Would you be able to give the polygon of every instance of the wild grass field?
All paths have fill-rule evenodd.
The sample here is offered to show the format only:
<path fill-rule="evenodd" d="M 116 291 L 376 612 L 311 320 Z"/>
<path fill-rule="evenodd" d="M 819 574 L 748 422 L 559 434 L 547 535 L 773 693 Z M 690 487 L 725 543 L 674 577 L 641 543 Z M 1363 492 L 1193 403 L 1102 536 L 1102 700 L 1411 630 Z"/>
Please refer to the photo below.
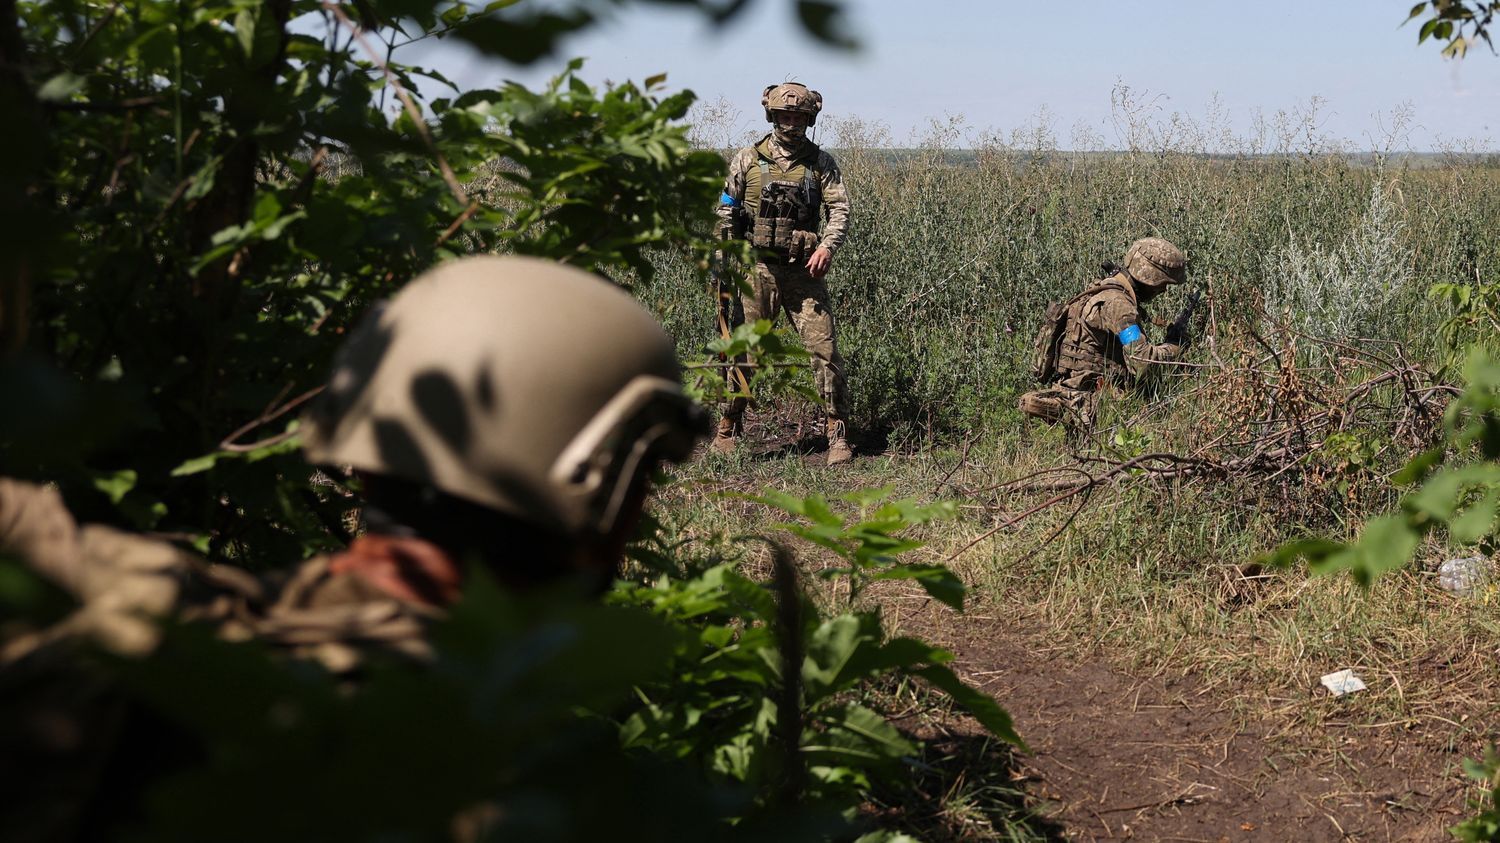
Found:
<path fill-rule="evenodd" d="M 449 839 L 455 836 L 688 839 L 1434 839 L 1482 809 L 1499 829 L 1500 756 L 1489 756 L 1486 808 L 1458 768 L 1497 733 L 1495 586 L 1459 598 L 1437 588 L 1434 563 L 1471 550 L 1442 530 L 1424 531 L 1414 564 L 1370 586 L 1263 563 L 1261 554 L 1299 536 L 1349 537 L 1397 502 L 1396 470 L 1445 440 L 1445 404 L 1468 401 L 1489 457 L 1500 456 L 1500 362 L 1479 389 L 1460 391 L 1459 351 L 1500 331 L 1497 163 L 1485 144 L 1415 157 L 1402 149 L 1411 109 L 1398 109 L 1366 143 L 1327 138 L 1318 101 L 1235 128 L 1216 103 L 1204 119 L 1162 114 L 1160 99 L 1116 85 L 1113 139 L 1083 125 L 1062 145 L 1045 117 L 1011 132 L 971 131 L 955 116 L 908 141 L 857 117 L 824 114 L 817 139 L 838 154 L 855 202 L 852 236 L 829 277 L 853 394 L 855 462 L 835 472 L 821 466 L 815 408 L 785 389 L 763 395 L 741 449 L 675 469 L 614 585 L 598 599 L 500 587 L 517 563 L 567 579 L 603 535 L 515 517 L 518 541 L 436 517 L 417 535 L 369 516 L 367 472 L 309 464 L 297 444 L 302 415 L 346 345 L 383 300 L 438 263 L 489 253 L 529 255 L 621 279 L 669 326 L 699 386 L 715 324 L 704 277 L 720 152 L 744 140 L 735 110 L 666 88 L 665 76 L 597 87 L 580 78 L 581 59 L 536 91 L 515 82 L 464 91 L 404 59 L 403 44 L 450 35 L 517 67 L 553 55 L 606 17 L 500 4 L 403 4 L 389 8 L 247 3 L 234 14 L 195 0 L 62 4 L 41 1 L 2 6 L 13 128 L 0 210 L 13 245 L 0 259 L 0 464 L 67 512 L 33 519 L 49 540 L 71 535 L 68 518 L 177 548 L 145 577 L 160 640 L 113 585 L 84 588 L 7 545 L 0 554 L 0 640 L 6 652 L 60 658 L 4 671 L 3 742 L 43 752 L 8 780 L 40 824 L 91 839 Z M 1036 316 L 1145 234 L 1168 237 L 1188 250 L 1203 298 L 1192 353 L 1137 394 L 1112 394 L 1088 437 L 1026 423 L 1015 409 Z M 351 552 L 362 528 L 416 539 L 471 571 L 456 605 L 419 615 L 426 666 L 373 657 L 350 682 L 301 660 L 302 638 L 243 641 L 241 613 L 215 637 L 219 586 L 267 605 L 306 560 Z M 457 460 L 509 489 L 511 470 L 472 450 L 530 400 L 535 381 L 462 377 L 468 395 L 439 367 L 389 391 L 416 399 L 411 426 L 360 400 L 349 410 L 387 433 L 370 473 L 462 496 L 428 469 Z M 1500 467 L 1478 460 L 1480 505 L 1433 520 L 1494 543 Z M 561 398 L 601 346 L 559 329 L 568 353 L 527 349 Z M 600 453 L 613 513 L 644 449 Z M 1422 37 L 1463 38 L 1466 4 L 1436 4 Z M 1368 690 L 1334 700 L 1318 691 L 1317 676 L 1340 667 L 1358 671 Z M 129 627 L 143 652 L 95 658 L 90 639 Z M 803 29 L 832 46 L 826 4 L 800 3 Z M 323 655 L 379 643 L 340 625 Z M 485 373 L 522 365 L 474 345 Z M 708 22 L 748 4 L 693 3 Z M 408 463 L 406 442 L 430 441 L 441 451 Z M 1390 518 L 1363 535 L 1415 537 Z M 1184 298 L 1178 290 L 1154 314 L 1167 319 Z M 528 316 L 507 307 L 495 330 Z"/>
<path fill-rule="evenodd" d="M 1428 838 L 1456 820 L 1468 791 L 1458 765 L 1500 734 L 1500 591 L 1456 597 L 1437 587 L 1436 565 L 1467 552 L 1437 534 L 1420 548 L 1414 565 L 1365 588 L 1349 579 L 1260 566 L 1256 559 L 1286 541 L 1316 534 L 1346 540 L 1400 497 L 1391 475 L 1436 438 L 1464 344 L 1495 339 L 1456 314 L 1434 285 L 1469 285 L 1477 298 L 1500 269 L 1500 166 L 1480 156 L 1355 155 L 1324 147 L 1275 154 L 1203 155 L 1191 142 L 1162 142 L 1172 127 L 1141 127 L 1156 149 L 1089 155 L 969 138 L 972 153 L 949 155 L 960 131 L 950 122 L 909 155 L 885 154 L 880 131 L 849 119 L 830 134 L 855 206 L 850 238 L 828 279 L 855 408 L 852 425 L 860 458 L 849 470 L 824 470 L 816 452 L 815 407 L 783 399 L 758 406 L 746 444 L 731 458 L 708 456 L 685 469 L 662 507 L 688 540 L 725 541 L 766 529 L 766 509 L 719 493 L 773 488 L 801 495 L 890 486 L 896 496 L 957 501 L 959 517 L 923 527 L 921 560 L 950 563 L 973 588 L 967 615 L 933 611 L 912 594 L 880 594 L 883 611 L 949 638 L 975 677 L 1014 678 L 1019 664 L 1040 658 L 1060 675 L 1092 665 L 1116 678 L 1121 693 L 1078 716 L 1108 720 L 1137 713 L 1142 690 L 1182 703 L 1180 683 L 1219 720 L 1202 729 L 1230 735 L 1222 750 L 1250 734 L 1247 794 L 1155 800 L 1104 822 L 1146 821 L 1144 836 L 1184 833 L 1193 804 L 1216 803 L 1230 812 L 1275 805 L 1276 780 L 1307 795 L 1298 805 L 1264 808 L 1284 825 L 1246 819 L 1246 839 Z M 1187 360 L 1139 394 L 1114 394 L 1093 435 L 1081 441 L 1023 419 L 1014 400 L 1028 385 L 1029 345 L 1045 303 L 1072 295 L 1139 236 L 1166 236 L 1189 252 L 1191 283 L 1207 293 Z M 664 258 L 660 278 L 640 293 L 691 356 L 714 336 L 709 299 L 685 264 Z M 1079 689 L 1059 687 L 1032 700 L 1006 699 L 1003 685 L 993 687 L 1042 744 L 1064 734 L 1045 713 Z M 1161 774 L 1130 741 L 1103 746 L 1095 734 L 1092 767 Z M 1316 691 L 1320 675 L 1352 667 L 1370 690 L 1334 700 Z M 1005 837 L 1004 812 L 954 831 L 959 840 Z M 1097 783 L 1053 767 L 1067 798 L 1099 796 Z M 1100 835 L 1094 820 L 1064 806 L 1068 835 Z M 1176 290 L 1153 308 L 1159 325 L 1174 315 L 1184 295 Z M 1283 771 L 1285 765 L 1320 773 L 1311 785 Z M 800 547 L 805 566 L 821 565 L 817 548 Z"/>

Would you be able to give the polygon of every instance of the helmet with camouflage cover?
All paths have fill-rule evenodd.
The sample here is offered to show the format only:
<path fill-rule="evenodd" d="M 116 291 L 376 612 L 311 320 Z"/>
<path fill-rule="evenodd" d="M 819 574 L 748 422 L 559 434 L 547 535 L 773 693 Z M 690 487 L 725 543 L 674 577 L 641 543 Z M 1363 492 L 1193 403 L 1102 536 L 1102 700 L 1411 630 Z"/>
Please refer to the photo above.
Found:
<path fill-rule="evenodd" d="M 774 111 L 788 111 L 807 114 L 809 126 L 815 126 L 817 117 L 821 110 L 823 101 L 820 93 L 812 90 L 802 83 L 790 82 L 777 85 L 769 85 L 764 89 L 761 102 L 765 110 L 765 120 L 774 123 Z"/>
<path fill-rule="evenodd" d="M 1135 241 L 1127 250 L 1123 260 L 1125 268 L 1134 280 L 1148 287 L 1157 288 L 1173 284 L 1183 283 L 1186 279 L 1186 257 L 1178 247 L 1163 238 L 1149 237 Z"/>
<path fill-rule="evenodd" d="M 306 456 L 316 464 L 339 465 L 419 484 L 568 536 L 610 534 L 632 492 L 661 460 L 684 461 L 707 426 L 702 412 L 682 391 L 673 344 L 656 321 L 625 292 L 590 273 L 535 258 L 482 256 L 449 261 L 421 275 L 362 323 L 339 353 L 328 389 L 304 418 Z"/>

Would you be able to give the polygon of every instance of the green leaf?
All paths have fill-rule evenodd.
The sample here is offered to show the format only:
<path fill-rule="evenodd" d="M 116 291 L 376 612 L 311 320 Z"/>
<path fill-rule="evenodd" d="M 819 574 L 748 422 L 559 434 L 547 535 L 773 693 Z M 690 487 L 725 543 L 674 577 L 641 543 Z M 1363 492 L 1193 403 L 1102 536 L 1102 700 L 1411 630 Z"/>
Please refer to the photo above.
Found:
<path fill-rule="evenodd" d="M 811 739 L 815 742 L 802 745 L 802 750 L 815 763 L 837 764 L 841 762 L 857 765 L 866 761 L 891 761 L 915 755 L 919 747 L 903 735 L 881 715 L 856 703 L 828 710 L 819 718 L 825 727 Z"/>
<path fill-rule="evenodd" d="M 668 75 L 664 72 L 646 78 L 642 86 L 648 91 L 665 84 Z"/>
<path fill-rule="evenodd" d="M 215 178 L 222 164 L 222 156 L 213 156 L 191 177 L 191 183 L 183 197 L 185 201 L 192 202 L 202 198 L 211 192 L 215 183 Z"/>
<path fill-rule="evenodd" d="M 872 488 L 862 488 L 843 493 L 839 497 L 862 508 L 870 507 L 888 498 L 894 492 L 894 486 L 887 485 L 882 487 Z"/>
<path fill-rule="evenodd" d="M 853 49 L 857 44 L 842 31 L 842 8 L 839 4 L 822 0 L 797 0 L 797 13 L 800 21 L 809 34 L 827 44 L 845 49 Z"/>
<path fill-rule="evenodd" d="M 218 459 L 223 453 L 219 452 L 202 456 L 188 460 L 177 466 L 170 472 L 170 476 L 175 477 L 187 476 L 203 472 L 213 468 Z"/>
<path fill-rule="evenodd" d="M 808 699 L 820 699 L 840 689 L 852 678 L 860 674 L 859 665 L 850 665 L 862 645 L 872 644 L 873 640 L 860 616 L 847 614 L 830 619 L 819 626 L 806 642 L 806 654 L 802 670 L 802 676 Z"/>
<path fill-rule="evenodd" d="M 254 55 L 256 22 L 261 12 L 261 6 L 257 4 L 244 7 L 237 14 L 233 23 L 236 40 L 240 46 L 242 55 L 248 64 Z"/>
<path fill-rule="evenodd" d="M 962 611 L 966 588 L 961 579 L 948 568 L 940 565 L 901 565 L 883 569 L 871 575 L 871 579 L 883 580 L 904 579 L 916 581 L 930 597 L 936 599 L 955 610 Z"/>
<path fill-rule="evenodd" d="M 1398 486 L 1409 485 L 1423 480 L 1437 465 L 1441 464 L 1445 454 L 1443 448 L 1434 448 L 1423 452 L 1414 457 L 1400 470 L 1392 478 L 1392 482 Z"/>
<path fill-rule="evenodd" d="M 95 475 L 92 481 L 93 487 L 105 493 L 113 504 L 119 504 L 126 494 L 135 487 L 138 479 L 137 472 L 132 469 L 126 469 L 111 473 Z"/>
<path fill-rule="evenodd" d="M 952 662 L 955 656 L 949 651 L 917 638 L 899 637 L 887 641 L 881 648 L 881 664 L 883 668 L 904 668 L 927 664 L 946 664 Z"/>
<path fill-rule="evenodd" d="M 273 15 L 264 13 L 263 7 L 259 3 L 240 9 L 234 20 L 234 34 L 246 64 L 249 68 L 259 68 L 274 60 L 280 47 L 282 33 Z"/>
<path fill-rule="evenodd" d="M 70 72 L 64 72 L 52 77 L 45 82 L 37 92 L 36 97 L 43 102 L 64 102 L 69 100 L 83 89 L 87 81 L 86 77 Z"/>
<path fill-rule="evenodd" d="M 1490 534 L 1497 512 L 1500 508 L 1500 489 L 1492 489 L 1479 500 L 1469 507 L 1459 516 L 1449 523 L 1449 530 L 1454 540 L 1462 544 L 1473 544 Z"/>
<path fill-rule="evenodd" d="M 283 207 L 280 197 L 272 190 L 262 190 L 257 194 L 253 207 L 251 216 L 256 226 L 263 226 L 271 222 L 279 217 Z"/>
<path fill-rule="evenodd" d="M 1485 765 L 1478 761 L 1468 758 L 1464 758 L 1461 763 L 1464 773 L 1474 780 L 1487 783 L 1490 777 L 1490 772 Z"/>
<path fill-rule="evenodd" d="M 1421 514 L 1438 521 L 1447 521 L 1455 517 L 1468 491 L 1476 487 L 1492 487 L 1500 484 L 1500 466 L 1485 463 L 1445 469 L 1430 477 L 1423 486 L 1404 500 L 1403 505 L 1408 511 Z"/>
<path fill-rule="evenodd" d="M 262 239 L 270 241 L 280 237 L 287 227 L 293 223 L 306 218 L 306 211 L 300 210 L 279 218 L 264 226 L 260 232 Z"/>
<path fill-rule="evenodd" d="M 1346 567 L 1360 584 L 1367 586 L 1380 576 L 1402 566 L 1410 559 L 1420 540 L 1420 531 L 1401 516 L 1383 516 L 1368 523 L 1352 553 L 1336 555 L 1313 567 L 1314 573 L 1326 573 Z"/>
<path fill-rule="evenodd" d="M 958 705 L 970 714 L 994 735 L 1024 751 L 1030 751 L 1015 729 L 1011 717 L 991 696 L 971 687 L 958 678 L 951 669 L 940 665 L 932 665 L 909 672 L 922 678 L 945 693 Z"/>
<path fill-rule="evenodd" d="M 816 494 L 805 497 L 799 497 L 768 488 L 757 495 L 747 495 L 731 492 L 730 497 L 738 497 L 765 505 L 795 515 L 804 517 L 820 525 L 832 527 L 843 527 L 844 521 L 832 511 L 824 497 Z"/>
<path fill-rule="evenodd" d="M 1321 537 L 1313 537 L 1284 543 L 1274 551 L 1256 559 L 1260 564 L 1278 567 L 1286 567 L 1304 559 L 1313 564 L 1319 563 L 1331 555 L 1347 549 L 1348 545 Z"/>

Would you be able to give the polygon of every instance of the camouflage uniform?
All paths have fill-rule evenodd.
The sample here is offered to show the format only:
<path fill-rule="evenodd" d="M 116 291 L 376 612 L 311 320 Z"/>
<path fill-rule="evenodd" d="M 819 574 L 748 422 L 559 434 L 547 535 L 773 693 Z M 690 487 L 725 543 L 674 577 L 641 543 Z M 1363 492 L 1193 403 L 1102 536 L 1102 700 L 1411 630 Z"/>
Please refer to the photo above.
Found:
<path fill-rule="evenodd" d="M 374 566 L 360 563 L 371 553 L 360 542 L 378 541 L 380 537 L 362 536 L 345 553 L 315 557 L 289 572 L 258 578 L 238 568 L 211 564 L 169 544 L 100 525 L 77 525 L 55 490 L 0 477 L 0 552 L 18 559 L 68 593 L 80 605 L 62 621 L 41 630 L 7 630 L 0 653 L 0 665 L 18 662 L 62 642 L 85 638 L 121 655 L 136 656 L 152 651 L 160 637 L 159 618 L 170 616 L 213 625 L 228 640 L 255 638 L 286 649 L 289 654 L 319 661 L 336 673 L 351 670 L 358 662 L 357 645 L 366 644 L 419 659 L 429 652 L 421 636 L 423 622 L 437 614 L 435 606 L 420 596 L 434 577 L 402 564 L 407 588 L 393 588 L 369 573 Z"/>
<path fill-rule="evenodd" d="M 139 741 L 176 747 L 174 733 L 163 733 L 109 682 L 80 667 L 77 645 L 86 640 L 120 657 L 144 657 L 156 648 L 162 634 L 158 619 L 169 617 L 212 626 L 224 640 L 256 639 L 291 657 L 315 660 L 334 673 L 351 676 L 371 649 L 423 661 L 429 653 L 424 630 L 437 608 L 399 597 L 357 571 L 336 572 L 351 554 L 315 557 L 282 577 L 257 578 L 240 569 L 210 564 L 166 543 L 98 525 L 77 525 L 56 490 L 0 478 L 0 555 L 17 560 L 68 594 L 78 607 L 53 624 L 32 628 L 13 621 L 0 631 L 0 784 L 16 808 L 0 817 L 0 839 L 11 841 L 87 839 L 95 822 L 136 798 L 135 783 L 100 786 L 101 771 Z"/>
<path fill-rule="evenodd" d="M 757 255 L 750 281 L 753 294 L 741 303 L 744 320 L 773 320 L 785 309 L 811 357 L 816 389 L 828 408 L 828 465 L 844 463 L 854 456 L 847 440 L 848 399 L 843 360 L 837 349 L 835 329 L 824 274 L 847 236 L 850 202 L 834 157 L 806 138 L 806 129 L 814 124 L 823 104 L 821 95 L 798 82 L 767 86 L 761 97 L 766 119 L 775 129 L 755 144 L 739 150 L 731 160 L 717 212 L 721 221 L 718 232 L 720 239 L 748 238 Z M 733 450 L 747 400 L 743 395 L 726 403 L 712 447 L 726 453 Z"/>
<path fill-rule="evenodd" d="M 1141 326 L 1150 320 L 1143 304 L 1170 285 L 1185 280 L 1185 261 L 1174 245 L 1155 237 L 1134 243 L 1126 257 L 1127 266 L 1089 288 L 1069 303 L 1056 356 L 1056 385 L 1022 394 L 1017 403 L 1021 411 L 1050 423 L 1063 422 L 1071 427 L 1086 428 L 1092 424 L 1100 392 L 1109 386 L 1131 389 L 1151 374 L 1158 364 L 1178 360 L 1186 343 L 1175 338 L 1155 345 L 1146 341 Z"/>
<path fill-rule="evenodd" d="M 784 308 L 811 357 L 816 387 L 836 418 L 847 418 L 849 407 L 843 360 L 837 349 L 834 317 L 830 311 L 826 279 L 812 277 L 805 266 L 805 256 L 798 260 L 762 251 L 756 262 L 751 280 L 753 295 L 743 300 L 745 320 L 775 319 Z M 794 152 L 769 134 L 755 145 L 740 149 L 731 160 L 718 211 L 724 232 L 728 234 L 735 208 L 746 202 L 747 175 L 765 159 L 773 170 L 788 170 L 798 163 L 804 163 L 816 172 L 826 219 L 816 245 L 835 255 L 847 238 L 850 209 L 849 197 L 834 157 L 809 141 Z M 739 398 L 725 411 L 736 416 L 745 408 L 745 399 Z"/>

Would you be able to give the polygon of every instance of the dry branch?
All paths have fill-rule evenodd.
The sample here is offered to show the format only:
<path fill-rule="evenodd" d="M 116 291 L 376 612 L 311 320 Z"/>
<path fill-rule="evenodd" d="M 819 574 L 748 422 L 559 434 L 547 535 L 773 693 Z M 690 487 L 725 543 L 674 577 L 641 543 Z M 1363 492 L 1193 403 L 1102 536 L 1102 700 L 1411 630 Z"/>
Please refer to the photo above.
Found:
<path fill-rule="evenodd" d="M 1249 483 L 1289 501 L 1338 471 L 1368 471 L 1371 478 L 1381 477 L 1368 464 L 1342 465 L 1337 455 L 1323 456 L 1333 442 L 1372 441 L 1369 463 L 1378 457 L 1405 457 L 1432 443 L 1448 401 L 1460 391 L 1420 365 L 1408 361 L 1399 345 L 1359 340 L 1344 342 L 1318 340 L 1282 327 L 1274 341 L 1242 324 L 1237 363 L 1221 336 L 1211 363 L 1197 365 L 1177 382 L 1188 387 L 1144 407 L 1118 426 L 1092 431 L 1089 439 L 1064 462 L 1015 478 L 966 486 L 956 480 L 950 485 L 963 495 L 1005 518 L 949 556 L 950 561 L 1003 530 L 1082 495 L 1063 527 L 1074 519 L 1095 489 L 1140 481 L 1178 483 L 1196 481 Z M 1108 434 L 1116 430 L 1163 430 L 1178 437 L 1177 448 L 1130 455 L 1108 444 Z M 1015 496 L 1041 493 L 1049 496 L 1013 515 Z"/>

